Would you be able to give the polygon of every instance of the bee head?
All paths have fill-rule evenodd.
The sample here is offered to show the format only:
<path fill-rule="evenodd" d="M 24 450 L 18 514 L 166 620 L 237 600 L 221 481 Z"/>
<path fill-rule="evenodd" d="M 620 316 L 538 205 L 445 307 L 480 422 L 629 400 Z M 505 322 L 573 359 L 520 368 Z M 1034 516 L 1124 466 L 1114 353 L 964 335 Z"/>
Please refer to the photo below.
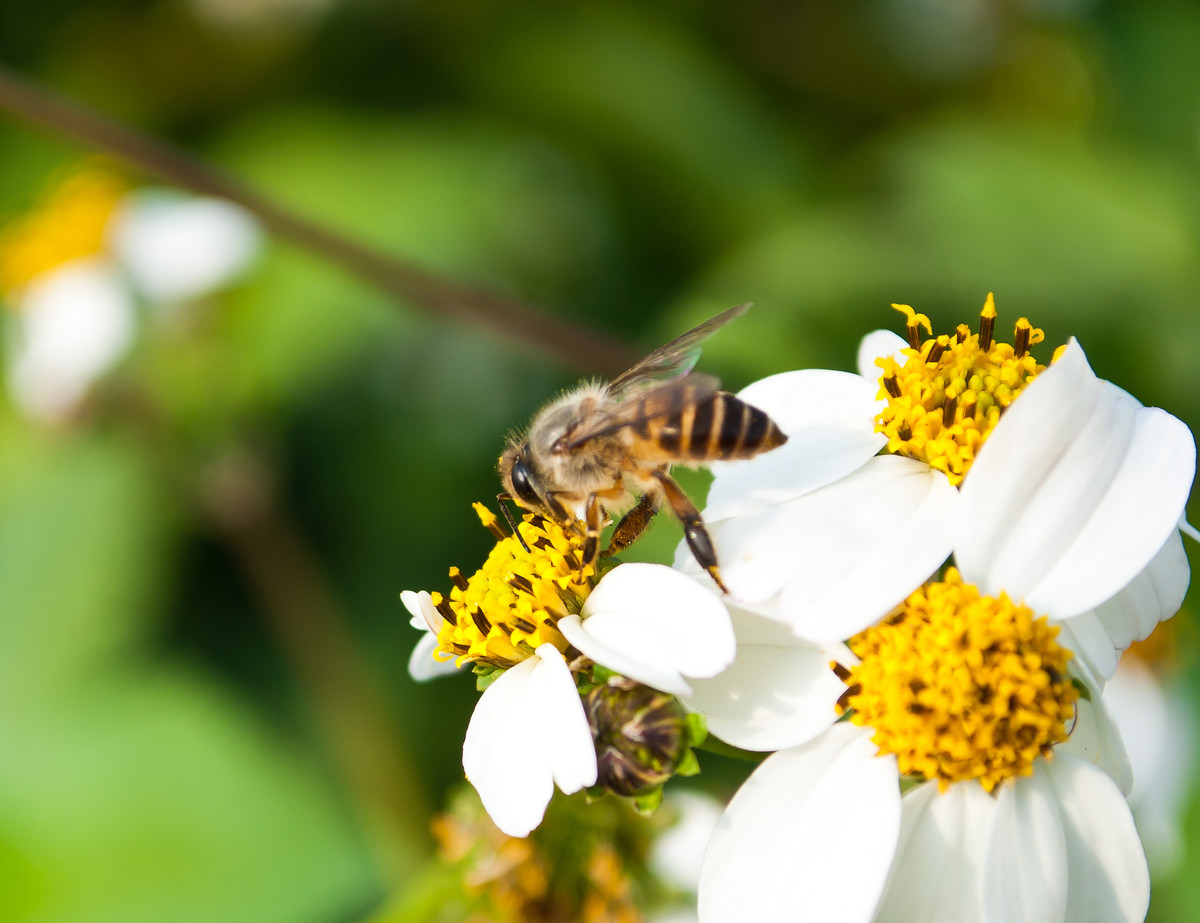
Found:
<path fill-rule="evenodd" d="M 546 510 L 546 504 L 536 488 L 536 477 L 532 470 L 527 456 L 529 443 L 517 443 L 513 442 L 502 454 L 499 461 L 499 470 L 503 485 L 509 494 L 522 505 L 531 510 Z"/>

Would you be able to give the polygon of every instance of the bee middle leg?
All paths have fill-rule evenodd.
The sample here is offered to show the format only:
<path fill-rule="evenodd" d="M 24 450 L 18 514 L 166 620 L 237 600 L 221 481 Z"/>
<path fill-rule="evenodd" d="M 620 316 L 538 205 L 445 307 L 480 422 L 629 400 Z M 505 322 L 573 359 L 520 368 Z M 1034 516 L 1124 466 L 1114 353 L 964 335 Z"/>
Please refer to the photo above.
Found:
<path fill-rule="evenodd" d="M 636 506 L 627 512 L 617 524 L 607 548 L 602 552 L 602 556 L 611 556 L 620 552 L 634 543 L 646 528 L 657 511 L 659 498 L 651 493 L 644 493 Z"/>
<path fill-rule="evenodd" d="M 660 485 L 663 495 L 674 514 L 683 523 L 685 539 L 695 559 L 706 570 L 723 593 L 728 594 L 728 590 L 720 577 L 716 552 L 711 539 L 698 510 L 679 485 L 665 471 L 657 470 L 652 473 Z"/>
<path fill-rule="evenodd" d="M 600 498 L 596 493 L 590 493 L 587 498 L 585 512 L 586 537 L 583 552 L 583 565 L 595 565 L 598 558 L 600 535 L 606 517 Z"/>

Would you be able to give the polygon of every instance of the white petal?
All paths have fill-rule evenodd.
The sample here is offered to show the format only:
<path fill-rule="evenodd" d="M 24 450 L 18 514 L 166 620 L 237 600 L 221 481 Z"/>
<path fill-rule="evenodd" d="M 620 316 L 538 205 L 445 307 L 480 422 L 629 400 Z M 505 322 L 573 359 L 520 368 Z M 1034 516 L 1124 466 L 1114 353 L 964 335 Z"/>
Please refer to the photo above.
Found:
<path fill-rule="evenodd" d="M 1122 659 L 1121 665 L 1103 693 L 1104 706 L 1125 745 L 1134 769 L 1132 787 L 1123 791 L 1132 801 L 1145 797 L 1148 785 L 1156 784 L 1158 771 L 1181 729 L 1173 727 L 1165 695 L 1154 673 L 1136 656 L 1131 655 Z"/>
<path fill-rule="evenodd" d="M 431 596 L 427 591 L 414 592 L 405 590 L 401 592 L 400 597 L 402 603 L 410 613 L 412 617 L 412 627 L 423 628 L 435 634 L 439 632 L 445 620 L 433 604 Z"/>
<path fill-rule="evenodd" d="M 731 607 L 734 630 L 737 637 L 737 653 L 733 663 L 715 678 L 692 681 L 693 694 L 683 700 L 686 707 L 705 716 L 709 733 L 731 744 L 748 750 L 773 751 L 808 742 L 836 721 L 835 703 L 846 687 L 830 670 L 831 652 L 795 637 L 785 625 Z"/>
<path fill-rule="evenodd" d="M 30 415 L 50 421 L 68 414 L 94 381 L 121 359 L 132 344 L 137 324 L 134 305 L 110 263 L 98 258 L 73 261 L 34 279 L 21 293 L 18 312 L 12 317 L 15 325 L 8 345 L 11 351 L 9 376 L 15 402 Z"/>
<path fill-rule="evenodd" d="M 899 353 L 910 345 L 906 340 L 889 330 L 877 330 L 863 337 L 857 355 L 857 366 L 859 375 L 868 380 L 878 389 L 882 370 L 875 363 L 875 359 L 891 357 L 902 363 L 904 358 Z"/>
<path fill-rule="evenodd" d="M 1112 780 L 1096 767 L 1065 754 L 1056 754 L 1056 758 L 1046 768 L 1046 774 L 1055 791 L 1062 815 L 1067 848 L 1068 920 L 1095 923 L 1138 923 L 1144 920 L 1148 908 L 1150 881 L 1145 857 L 1126 801 Z"/>
<path fill-rule="evenodd" d="M 1059 645 L 1071 651 L 1074 656 L 1073 664 L 1082 664 L 1086 671 L 1100 679 L 1111 676 L 1117 665 L 1119 655 L 1107 630 L 1094 610 L 1058 622 L 1059 634 L 1056 640 Z"/>
<path fill-rule="evenodd" d="M 726 522 L 716 531 L 723 575 L 737 604 L 789 624 L 797 634 L 820 643 L 847 638 L 880 619 L 944 562 L 950 551 L 953 513 L 959 495 L 942 474 L 919 462 L 898 456 L 879 456 L 836 483 L 772 510 Z"/>
<path fill-rule="evenodd" d="M 1132 766 L 1120 731 L 1096 686 L 1092 691 L 1090 701 L 1082 698 L 1076 702 L 1077 719 L 1068 740 L 1058 746 L 1054 752 L 1072 756 L 1095 765 L 1111 778 L 1124 795 L 1128 795 L 1132 791 L 1133 783 Z"/>
<path fill-rule="evenodd" d="M 849 373 L 823 370 L 801 370 L 774 375 L 748 386 L 738 396 L 769 414 L 789 438 L 787 444 L 751 460 L 719 462 L 711 466 L 715 476 L 704 513 L 705 520 L 711 523 L 737 515 L 742 515 L 801 496 L 854 471 L 886 445 L 886 437 L 874 432 L 874 417 L 881 403 L 875 400 L 877 386 Z"/>
<path fill-rule="evenodd" d="M 995 822 L 984 866 L 983 897 L 988 923 L 1058 923 L 1065 920 L 1067 897 L 1067 863 L 1065 838 L 1054 792 L 1045 776 L 1044 763 L 1039 761 L 1032 776 L 1018 779 L 1001 787 L 996 797 Z"/>
<path fill-rule="evenodd" d="M 463 747 L 463 765 L 468 780 L 476 787 L 485 808 L 498 828 L 511 836 L 525 836 L 540 823 L 556 782 L 568 793 L 596 781 L 596 765 L 594 748 L 583 707 L 569 671 L 560 654 L 550 645 L 541 645 L 535 656 L 502 673 L 482 694 L 469 723 Z"/>
<path fill-rule="evenodd" d="M 1134 642 L 1145 639 L 1161 621 L 1174 615 L 1180 609 L 1190 581 L 1190 569 L 1180 533 L 1175 531 L 1147 567 L 1123 589 L 1093 611 L 1117 652 L 1124 651 Z M 1112 676 L 1111 671 L 1103 675 L 1106 679 Z"/>
<path fill-rule="evenodd" d="M 1195 446 L 1187 426 L 1159 409 L 1143 407 L 1126 393 L 1094 376 L 1079 346 L 1072 341 L 1058 362 L 1041 374 L 1016 400 L 989 437 L 962 486 L 954 554 L 965 579 L 992 595 L 1003 589 L 1040 611 L 1061 619 L 1091 609 L 1118 592 L 1149 563 L 1177 527 L 1195 470 Z"/>
<path fill-rule="evenodd" d="M 777 752 L 760 765 L 735 795 L 713 835 L 702 866 L 698 909 L 702 923 L 805 920 L 865 923 L 871 919 L 895 849 L 900 819 L 900 801 L 894 757 L 878 757 L 867 730 L 841 723 L 805 746 Z"/>
<path fill-rule="evenodd" d="M 118 257 L 125 265 L 137 286 L 154 302 L 172 302 L 198 297 L 217 288 L 242 271 L 256 254 L 260 244 L 260 235 L 256 222 L 246 210 L 227 200 L 185 197 L 162 190 L 148 190 L 129 196 L 110 224 L 111 245 Z"/>
<path fill-rule="evenodd" d="M 595 783 L 597 778 L 597 766 L 594 743 L 583 705 L 572 674 L 560 652 L 552 644 L 541 644 L 535 653 L 541 662 L 528 682 L 528 694 L 535 704 L 531 711 L 538 721 L 537 730 L 541 733 L 555 783 L 563 792 L 570 794 Z"/>
<path fill-rule="evenodd" d="M 414 648 L 409 660 L 408 666 L 409 674 L 414 681 L 422 682 L 456 673 L 458 669 L 455 659 L 439 660 L 434 655 L 438 644 L 436 635 L 426 632 Z"/>
<path fill-rule="evenodd" d="M 640 563 L 622 564 L 605 575 L 585 601 L 580 617 L 566 617 L 557 626 L 570 643 L 594 661 L 625 676 L 670 693 L 686 694 L 692 691 L 683 677 L 708 677 L 717 674 L 732 661 L 737 647 L 729 615 L 722 602 L 698 582 L 664 565 Z"/>
<path fill-rule="evenodd" d="M 902 826 L 897 855 L 875 923 L 980 923 L 986 919 L 982 896 L 982 868 L 995 820 L 995 801 L 975 782 L 953 784 L 944 792 L 939 792 L 937 782 L 927 782 L 905 793 L 902 806 Z"/>

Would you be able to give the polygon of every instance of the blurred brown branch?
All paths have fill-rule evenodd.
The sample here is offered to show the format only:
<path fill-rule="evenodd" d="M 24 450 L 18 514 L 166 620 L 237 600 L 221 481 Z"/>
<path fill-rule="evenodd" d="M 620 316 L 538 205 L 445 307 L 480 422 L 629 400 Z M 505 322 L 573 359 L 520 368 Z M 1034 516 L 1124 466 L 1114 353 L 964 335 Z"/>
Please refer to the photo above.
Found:
<path fill-rule="evenodd" d="M 66 97 L 42 87 L 0 65 L 0 108 L 92 147 L 99 148 L 161 178 L 201 194 L 217 196 L 236 202 L 254 214 L 269 231 L 300 245 L 345 268 L 426 313 L 489 329 L 517 344 L 530 347 L 587 372 L 612 376 L 631 365 L 638 356 L 610 337 L 503 296 L 459 284 L 355 242 L 292 213 L 252 191 L 236 179 L 223 174 L 174 147 L 140 133 Z"/>

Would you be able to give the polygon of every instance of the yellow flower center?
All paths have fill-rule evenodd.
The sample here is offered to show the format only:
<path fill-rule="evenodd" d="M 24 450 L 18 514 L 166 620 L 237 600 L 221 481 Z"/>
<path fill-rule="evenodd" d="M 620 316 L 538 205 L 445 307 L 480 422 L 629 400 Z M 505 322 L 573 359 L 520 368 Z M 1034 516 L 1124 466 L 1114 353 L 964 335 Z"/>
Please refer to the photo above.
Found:
<path fill-rule="evenodd" d="M 569 645 L 557 628 L 558 619 L 578 612 L 592 587 L 595 568 L 582 565 L 583 536 L 564 530 L 561 526 L 535 513 L 526 513 L 517 527 L 520 537 L 505 534 L 491 511 L 477 502 L 474 507 L 484 525 L 499 538 L 484 565 L 467 579 L 456 566 L 449 572 L 453 585 L 448 597 L 432 592 L 433 602 L 445 621 L 438 635 L 438 653 L 456 657 L 458 662 L 473 661 L 507 668 L 526 659 L 542 644 L 549 643 L 564 652 Z"/>
<path fill-rule="evenodd" d="M 906 305 L 892 305 L 907 316 L 908 348 L 902 350 L 903 362 L 889 356 L 875 361 L 882 370 L 878 399 L 887 399 L 887 406 L 876 418 L 876 431 L 888 436 L 887 452 L 910 456 L 946 473 L 954 486 L 961 482 L 984 440 L 1020 391 L 1044 368 L 1028 352 L 1030 346 L 1042 342 L 1045 334 L 1022 317 L 1016 322 L 1013 345 L 992 341 L 996 313 L 993 296 L 990 292 L 981 313 L 980 331 L 977 335 L 961 324 L 953 338 L 943 334 L 934 339 L 929 319 Z M 921 341 L 921 327 L 931 336 Z"/>
<path fill-rule="evenodd" d="M 882 623 L 859 634 L 848 643 L 861 662 L 850 669 L 835 664 L 835 670 L 849 686 L 839 703 L 839 712 L 850 712 L 850 721 L 874 730 L 873 740 L 882 752 L 896 754 L 902 774 L 938 781 L 943 789 L 951 783 L 975 779 L 988 791 L 1007 779 L 1032 773 L 1033 760 L 1067 738 L 1078 692 L 1065 673 L 1071 653 L 1056 643 L 1058 628 L 1002 594 L 997 598 L 981 596 L 975 586 L 963 583 L 957 571 L 950 567 L 944 580 L 918 589 Z"/>
<path fill-rule="evenodd" d="M 0 292 L 11 292 L 20 288 L 39 275 L 75 259 L 100 253 L 105 247 L 107 224 L 126 188 L 123 182 L 113 175 L 95 167 L 87 167 L 71 174 L 32 212 L 9 223 L 0 230 Z"/>

